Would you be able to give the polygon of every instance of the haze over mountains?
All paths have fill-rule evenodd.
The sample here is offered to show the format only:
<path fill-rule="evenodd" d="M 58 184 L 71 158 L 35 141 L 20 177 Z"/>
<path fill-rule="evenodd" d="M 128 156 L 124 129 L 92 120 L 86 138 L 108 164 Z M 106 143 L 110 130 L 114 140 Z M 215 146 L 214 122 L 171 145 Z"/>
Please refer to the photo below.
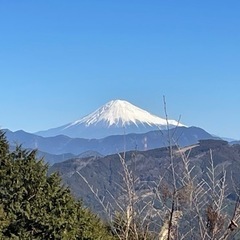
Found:
<path fill-rule="evenodd" d="M 168 133 L 171 136 L 173 145 L 177 143 L 181 146 L 185 146 L 197 143 L 199 140 L 206 139 L 217 139 L 199 127 L 192 127 L 189 128 L 185 127 L 179 127 L 176 129 L 172 129 L 168 132 L 167 130 L 157 131 L 151 131 L 146 133 L 140 134 L 115 135 L 99 139 L 71 138 L 63 135 L 59 135 L 54 137 L 43 137 L 21 131 L 13 132 L 7 130 L 6 135 L 11 145 L 20 144 L 25 148 L 32 149 L 37 149 L 45 153 L 56 155 L 71 153 L 71 154 L 78 155 L 88 151 L 90 155 L 94 151 L 102 155 L 107 155 L 119 152 L 133 150 L 146 150 L 168 146 Z"/>
<path fill-rule="evenodd" d="M 177 126 L 184 126 L 184 125 L 174 120 L 168 120 L 168 122 L 164 119 L 154 115 L 126 101 L 120 100 L 112 100 L 88 115 L 82 118 L 81 119 L 65 125 L 47 130 L 38 132 L 35 134 L 46 137 L 60 135 L 64 135 L 75 138 L 85 138 L 89 139 L 96 138 L 103 138 L 112 135 L 121 135 L 131 133 L 145 133 L 149 131 L 158 130 L 160 129 L 163 130 L 167 128 L 167 123 L 170 128 Z"/>
<path fill-rule="evenodd" d="M 169 146 L 169 136 L 171 139 L 171 145 L 177 144 L 182 147 L 195 144 L 204 139 L 219 139 L 199 127 L 187 127 L 180 123 L 174 120 L 167 120 L 151 114 L 144 110 L 137 107 L 126 101 L 120 100 L 115 100 L 109 102 L 92 113 L 81 119 L 66 125 L 43 131 L 34 134 L 25 132 L 21 130 L 14 132 L 5 129 L 6 135 L 11 145 L 21 144 L 25 149 L 39 149 L 40 155 L 45 157 L 46 161 L 51 164 L 63 161 L 69 158 L 77 156 L 104 156 L 125 151 L 136 150 L 142 151 L 157 148 Z"/>

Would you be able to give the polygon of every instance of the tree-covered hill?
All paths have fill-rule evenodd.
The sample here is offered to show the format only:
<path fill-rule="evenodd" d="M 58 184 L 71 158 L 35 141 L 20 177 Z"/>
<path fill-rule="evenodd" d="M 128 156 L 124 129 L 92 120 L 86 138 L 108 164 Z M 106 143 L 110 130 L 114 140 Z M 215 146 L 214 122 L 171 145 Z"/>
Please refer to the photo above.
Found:
<path fill-rule="evenodd" d="M 154 231 L 155 237 L 149 239 L 174 240 L 179 239 L 190 240 L 194 239 L 211 240 L 227 240 L 240 239 L 238 234 L 240 221 L 240 198 L 239 191 L 240 181 L 239 177 L 240 167 L 240 145 L 231 145 L 221 140 L 202 140 L 197 144 L 183 148 L 174 146 L 146 151 L 133 151 L 101 157 L 78 158 L 55 164 L 50 168 L 50 172 L 59 172 L 65 184 L 69 186 L 74 194 L 79 197 L 95 211 L 110 220 L 115 216 L 116 210 L 126 217 L 120 220 L 128 226 L 129 234 L 132 233 L 131 226 L 135 229 L 137 228 L 143 231 Z M 128 235 L 124 228 L 123 234 Z M 157 237 L 162 233 L 162 238 Z"/>

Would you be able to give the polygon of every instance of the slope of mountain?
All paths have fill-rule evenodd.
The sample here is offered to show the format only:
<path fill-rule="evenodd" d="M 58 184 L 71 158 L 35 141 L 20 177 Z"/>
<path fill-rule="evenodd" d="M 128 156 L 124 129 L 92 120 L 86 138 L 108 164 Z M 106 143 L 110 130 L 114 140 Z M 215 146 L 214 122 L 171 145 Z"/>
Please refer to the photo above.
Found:
<path fill-rule="evenodd" d="M 37 158 L 45 160 L 43 161 L 49 164 L 47 165 L 53 165 L 53 164 L 65 161 L 69 159 L 77 157 L 76 155 L 69 153 L 61 154 L 55 155 L 57 154 L 51 154 L 39 151 L 37 153 Z"/>
<path fill-rule="evenodd" d="M 101 212 L 102 208 L 95 198 L 89 187 L 79 174 L 80 173 L 94 189 L 98 191 L 99 196 L 107 201 L 113 202 L 112 195 L 116 199 L 122 196 L 121 187 L 120 187 L 123 182 L 121 175 L 124 172 L 118 154 L 101 157 L 91 157 L 82 159 L 78 158 L 55 164 L 50 168 L 49 172 L 58 172 L 62 175 L 63 182 L 69 186 L 73 193 L 96 211 Z M 198 144 L 191 147 L 191 152 L 187 152 L 190 162 L 190 168 L 194 167 L 192 175 L 196 179 L 202 180 L 206 173 L 210 163 L 210 155 L 209 151 L 211 148 L 214 166 L 218 174 L 218 178 L 222 177 L 221 171 L 225 168 L 226 172 L 227 195 L 230 200 L 237 196 L 234 192 L 233 179 L 236 186 L 240 186 L 239 172 L 240 170 L 240 145 L 230 145 L 226 142 L 221 140 L 203 140 Z M 163 148 L 146 151 L 130 151 L 125 154 L 126 164 L 133 174 L 135 179 L 139 179 L 139 186 L 136 186 L 136 191 L 139 193 L 144 190 L 144 186 L 148 185 L 145 190 L 149 189 L 149 184 L 157 182 L 160 177 L 165 176 L 167 180 L 172 178 L 166 167 L 169 165 L 169 148 Z M 183 171 L 183 167 L 181 164 L 181 155 L 177 147 L 174 151 L 174 161 L 180 165 L 176 169 L 180 175 Z M 112 196 L 108 194 L 110 192 Z"/>
<path fill-rule="evenodd" d="M 59 144 L 60 147 L 62 145 L 60 144 L 61 140 L 60 137 L 57 138 L 53 140 L 52 139 L 48 139 L 25 132 L 21 130 L 20 131 L 12 132 L 6 129 L 2 131 L 5 132 L 8 142 L 9 140 L 10 146 L 10 150 L 12 151 L 14 150 L 16 146 L 20 145 L 24 148 L 30 150 L 37 149 L 37 157 L 39 158 L 43 158 L 45 162 L 46 162 L 50 165 L 55 164 L 53 163 L 61 162 L 74 157 L 77 157 L 77 154 L 67 153 L 68 152 L 58 153 L 58 151 L 48 151 L 56 144 Z M 87 153 L 84 155 L 89 156 L 94 156 L 97 154 L 95 153 Z"/>
<path fill-rule="evenodd" d="M 126 101 L 120 100 L 114 100 L 107 103 L 92 113 L 86 116 L 81 119 L 71 123 L 55 128 L 50 129 L 45 131 L 40 131 L 35 134 L 46 137 L 60 135 L 65 135 L 70 137 L 79 138 L 86 138 L 90 139 L 95 138 L 103 138 L 112 135 L 121 135 L 131 133 L 145 133 L 154 130 L 162 129 L 166 129 L 167 124 L 166 120 L 157 116 L 153 115 L 146 111 L 137 107 Z M 170 128 L 178 125 L 183 127 L 184 125 L 174 120 L 167 120 Z"/>
<path fill-rule="evenodd" d="M 172 144 L 178 143 L 181 146 L 185 146 L 197 143 L 199 140 L 206 139 L 215 139 L 214 137 L 202 129 L 195 127 L 179 127 L 175 129 L 170 129 L 169 134 L 167 130 L 157 131 L 152 131 L 147 133 L 141 134 L 113 135 L 102 139 L 90 139 L 72 138 L 61 135 L 53 137 L 43 137 L 27 133 L 23 131 L 12 132 L 8 130 L 6 133 L 7 138 L 11 145 L 20 144 L 25 148 L 34 149 L 47 153 L 57 155 L 70 153 L 76 155 L 78 155 L 87 151 L 95 151 L 99 154 L 103 155 L 107 155 L 115 153 L 137 149 L 138 150 L 146 150 L 166 146 L 168 145 L 168 134 L 173 139 Z"/>
<path fill-rule="evenodd" d="M 234 144 L 240 144 L 240 141 L 234 140 L 236 141 L 232 141 L 229 143 L 233 145 Z"/>

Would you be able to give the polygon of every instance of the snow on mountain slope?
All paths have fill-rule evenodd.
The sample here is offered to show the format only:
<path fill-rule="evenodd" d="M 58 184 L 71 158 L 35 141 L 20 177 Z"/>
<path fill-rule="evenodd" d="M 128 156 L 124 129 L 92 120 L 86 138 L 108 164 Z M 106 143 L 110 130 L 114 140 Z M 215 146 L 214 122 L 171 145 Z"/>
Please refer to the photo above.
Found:
<path fill-rule="evenodd" d="M 114 100 L 109 102 L 103 106 L 92 113 L 83 118 L 79 120 L 74 122 L 65 128 L 84 123 L 86 126 L 95 125 L 101 121 L 105 122 L 109 126 L 116 125 L 121 127 L 126 125 L 135 124 L 137 127 L 139 123 L 146 124 L 150 126 L 155 125 L 166 125 L 166 120 L 159 117 L 155 116 L 144 110 L 137 107 L 126 101 L 120 100 Z M 175 125 L 179 124 L 174 120 L 169 120 L 169 124 Z"/>
<path fill-rule="evenodd" d="M 81 119 L 66 125 L 56 128 L 51 129 L 44 131 L 39 132 L 36 134 L 43 136 L 52 136 L 61 134 L 66 135 L 71 137 L 92 138 L 102 138 L 107 136 L 114 135 L 129 133 L 142 133 L 153 130 L 162 129 L 166 129 L 167 125 L 166 119 L 161 118 L 157 116 L 153 115 L 146 111 L 142 109 L 137 107 L 130 103 L 126 101 L 120 100 L 114 100 L 107 103 L 92 113 L 86 116 Z M 168 120 L 169 126 L 172 127 L 179 125 L 180 126 L 184 126 L 184 125 L 174 120 Z"/>

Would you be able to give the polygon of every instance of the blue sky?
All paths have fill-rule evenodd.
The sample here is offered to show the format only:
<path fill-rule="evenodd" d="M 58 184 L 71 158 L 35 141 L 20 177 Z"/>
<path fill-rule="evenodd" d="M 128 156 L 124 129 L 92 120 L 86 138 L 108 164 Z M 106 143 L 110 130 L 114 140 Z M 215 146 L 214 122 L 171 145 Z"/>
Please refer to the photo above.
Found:
<path fill-rule="evenodd" d="M 0 127 L 15 130 L 21 129 L 31 132 L 56 127 L 75 120 L 91 112 L 112 99 L 124 99 L 157 115 L 164 117 L 162 96 L 166 96 L 170 118 L 177 119 L 181 114 L 183 123 L 201 127 L 209 132 L 223 136 L 240 139 L 239 123 L 240 119 L 240 14 L 240 0 L 221 1 L 163 0 L 153 1 L 79 0 L 32 1 L 28 0 L 0 0 L 0 80 L 1 88 Z"/>

